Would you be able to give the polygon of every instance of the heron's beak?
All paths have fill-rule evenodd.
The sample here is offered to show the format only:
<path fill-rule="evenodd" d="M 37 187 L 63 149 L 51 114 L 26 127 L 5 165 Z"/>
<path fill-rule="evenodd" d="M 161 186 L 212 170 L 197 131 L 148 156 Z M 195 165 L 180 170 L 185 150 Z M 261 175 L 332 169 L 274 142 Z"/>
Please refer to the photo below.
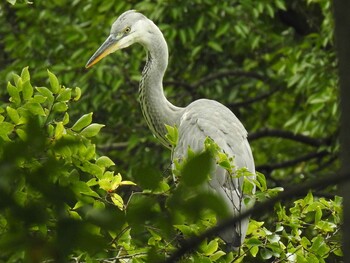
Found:
<path fill-rule="evenodd" d="M 105 40 L 105 41 L 98 49 L 88 61 L 85 67 L 88 68 L 92 66 L 98 62 L 103 58 L 121 48 L 119 47 L 118 43 L 118 39 L 115 36 L 111 35 Z"/>

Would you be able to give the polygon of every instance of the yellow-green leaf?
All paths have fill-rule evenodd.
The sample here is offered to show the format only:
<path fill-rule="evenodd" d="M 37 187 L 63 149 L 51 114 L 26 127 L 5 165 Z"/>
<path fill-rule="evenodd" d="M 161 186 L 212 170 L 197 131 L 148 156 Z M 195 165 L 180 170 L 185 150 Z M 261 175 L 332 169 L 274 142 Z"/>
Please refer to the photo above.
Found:
<path fill-rule="evenodd" d="M 71 89 L 63 89 L 57 97 L 57 99 L 56 97 L 57 101 L 67 101 L 71 99 Z"/>
<path fill-rule="evenodd" d="M 167 130 L 167 134 L 165 135 L 168 140 L 173 147 L 175 147 L 177 145 L 178 139 L 178 130 L 176 126 L 170 126 L 165 124 L 166 130 Z"/>
<path fill-rule="evenodd" d="M 14 103 L 17 106 L 19 106 L 21 102 L 21 99 L 19 94 L 19 90 L 9 82 L 8 81 L 7 90 L 10 96 L 10 101 Z"/>
<path fill-rule="evenodd" d="M 59 82 L 56 76 L 48 70 L 47 70 L 49 78 L 51 90 L 53 94 L 57 94 L 60 88 Z"/>
<path fill-rule="evenodd" d="M 124 180 L 126 181 L 123 181 L 119 184 L 122 185 L 136 185 L 136 183 L 133 183 L 135 182 Z"/>
<path fill-rule="evenodd" d="M 92 112 L 87 114 L 86 114 L 79 118 L 76 122 L 72 127 L 71 129 L 74 131 L 78 132 L 85 127 L 89 125 L 92 121 L 92 117 L 93 113 Z"/>
<path fill-rule="evenodd" d="M 48 102 L 51 103 L 53 103 L 54 99 L 53 93 L 47 88 L 45 87 L 36 87 L 36 88 L 40 94 L 41 93 L 44 97 L 46 97 Z"/>
<path fill-rule="evenodd" d="M 67 104 L 65 103 L 67 102 L 62 102 L 62 101 L 60 102 L 56 102 L 53 106 L 52 110 L 55 112 L 65 112 L 68 108 Z"/>
<path fill-rule="evenodd" d="M 102 156 L 100 157 L 96 160 L 96 164 L 101 167 L 106 168 L 110 167 L 111 166 L 115 165 L 115 163 L 108 157 L 106 156 Z"/>
<path fill-rule="evenodd" d="M 90 138 L 88 137 L 93 137 L 97 135 L 102 127 L 106 126 L 105 125 L 94 123 L 92 124 L 91 124 L 85 128 L 80 132 L 80 135 L 84 136 Z"/>
<path fill-rule="evenodd" d="M 30 82 L 30 80 L 25 80 L 27 81 L 24 81 L 22 85 L 22 89 L 23 99 L 25 100 L 29 100 L 33 95 L 33 88 Z"/>
<path fill-rule="evenodd" d="M 120 195 L 119 195 L 115 193 L 111 194 L 111 199 L 114 204 L 121 210 L 125 209 L 124 208 L 124 204 L 123 200 Z"/>
<path fill-rule="evenodd" d="M 213 254 L 216 250 L 217 252 L 218 247 L 218 243 L 217 240 L 211 240 L 205 248 L 204 254 L 208 256 Z"/>
<path fill-rule="evenodd" d="M 63 123 L 63 125 L 65 125 L 69 123 L 69 114 L 66 112 L 64 116 L 62 121 Z"/>
<path fill-rule="evenodd" d="M 30 80 L 30 76 L 28 68 L 28 66 L 24 68 L 23 68 L 21 73 L 21 77 L 23 81 L 23 82 L 28 81 Z"/>
<path fill-rule="evenodd" d="M 6 109 L 8 115 L 12 121 L 16 124 L 18 124 L 20 119 L 19 115 L 16 109 L 14 109 L 9 106 L 7 106 Z"/>
<path fill-rule="evenodd" d="M 60 139 L 62 136 L 64 132 L 65 131 L 64 126 L 62 122 L 58 122 L 56 125 L 55 132 L 55 137 L 56 139 Z"/>
<path fill-rule="evenodd" d="M 21 140 L 26 141 L 27 139 L 27 135 L 25 131 L 21 129 L 16 129 L 16 133 Z"/>
<path fill-rule="evenodd" d="M 218 251 L 216 252 L 211 255 L 210 254 L 210 259 L 213 263 L 214 262 L 223 256 L 227 254 L 225 252 L 220 250 L 221 251 Z"/>
<path fill-rule="evenodd" d="M 75 87 L 77 88 L 74 88 L 73 93 L 74 91 L 73 97 L 74 95 L 74 99 L 72 100 L 77 101 L 80 99 L 81 95 L 81 89 L 79 87 Z"/>
<path fill-rule="evenodd" d="M 0 125 L 0 136 L 3 140 L 7 141 L 11 141 L 10 140 L 8 136 L 8 134 L 9 134 L 13 131 L 14 127 L 14 124 L 7 122 L 1 122 Z"/>
<path fill-rule="evenodd" d="M 46 116 L 46 115 L 42 107 L 39 103 L 26 103 L 24 106 L 24 108 L 28 109 L 33 115 Z"/>
<path fill-rule="evenodd" d="M 40 103 L 40 104 L 44 103 L 47 99 L 48 98 L 42 95 L 34 95 L 34 96 L 31 100 L 30 98 L 30 102 Z"/>

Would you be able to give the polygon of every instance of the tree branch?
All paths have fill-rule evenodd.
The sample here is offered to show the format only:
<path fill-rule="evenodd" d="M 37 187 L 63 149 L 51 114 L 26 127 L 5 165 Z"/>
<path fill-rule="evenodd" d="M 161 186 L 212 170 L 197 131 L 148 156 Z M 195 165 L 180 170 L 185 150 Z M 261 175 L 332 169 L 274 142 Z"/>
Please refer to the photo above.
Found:
<path fill-rule="evenodd" d="M 268 164 L 261 165 L 256 167 L 256 170 L 261 171 L 267 171 L 269 172 L 276 169 L 279 169 L 288 167 L 293 166 L 301 162 L 304 162 L 313 159 L 317 158 L 321 158 L 325 156 L 331 154 L 327 151 L 319 151 L 321 152 L 316 152 L 310 153 L 300 157 L 294 159 L 279 163 L 271 164 L 272 165 Z"/>
<path fill-rule="evenodd" d="M 259 139 L 263 137 L 275 137 L 287 139 L 295 141 L 309 145 L 314 147 L 318 147 L 328 142 L 330 140 L 328 139 L 317 139 L 313 138 L 300 134 L 296 134 L 290 131 L 274 129 L 265 129 L 250 134 L 248 138 L 251 142 L 252 141 Z"/>
<path fill-rule="evenodd" d="M 298 197 L 304 196 L 309 190 L 316 189 L 324 188 L 330 185 L 337 184 L 346 181 L 350 179 L 350 174 L 339 174 L 335 175 L 333 174 L 331 175 L 315 181 L 311 181 L 301 185 L 299 185 L 286 191 L 281 193 L 265 202 L 256 204 L 253 208 L 249 209 L 237 216 L 222 222 L 216 226 L 211 228 L 199 235 L 186 240 L 181 247 L 174 252 L 164 263 L 172 263 L 178 260 L 187 253 L 198 247 L 200 243 L 206 239 L 218 234 L 219 233 L 232 226 L 243 219 L 252 215 L 256 216 L 265 213 L 272 210 L 276 202 L 283 201 Z"/>
<path fill-rule="evenodd" d="M 248 105 L 265 99 L 269 97 L 275 93 L 276 92 L 280 90 L 281 88 L 276 87 L 268 92 L 259 95 L 253 98 L 248 99 L 244 101 L 228 104 L 229 109 L 230 108 L 233 108 L 244 107 Z"/>
<path fill-rule="evenodd" d="M 196 82 L 191 86 L 196 87 L 206 84 L 211 81 L 217 79 L 225 77 L 229 77 L 233 76 L 244 77 L 252 78 L 263 81 L 263 82 L 267 82 L 267 81 L 266 77 L 254 72 L 250 72 L 233 70 L 234 71 L 231 70 L 227 71 L 223 71 L 214 73 L 202 78 Z"/>
<path fill-rule="evenodd" d="M 197 95 L 195 91 L 195 87 L 192 85 L 188 83 L 181 81 L 173 80 L 175 81 L 164 81 L 163 84 L 165 86 L 176 86 L 174 87 L 180 86 L 184 87 L 186 91 L 190 94 L 191 94 L 192 97 L 196 97 Z"/>

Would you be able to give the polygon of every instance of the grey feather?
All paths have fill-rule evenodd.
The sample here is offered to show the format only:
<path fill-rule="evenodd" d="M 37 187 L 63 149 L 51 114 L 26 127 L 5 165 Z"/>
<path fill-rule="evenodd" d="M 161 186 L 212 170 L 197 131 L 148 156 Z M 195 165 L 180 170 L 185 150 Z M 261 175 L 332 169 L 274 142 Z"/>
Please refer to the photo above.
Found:
<path fill-rule="evenodd" d="M 177 126 L 179 133 L 179 141 L 173 153 L 173 159 L 179 159 L 186 158 L 188 147 L 197 152 L 202 152 L 205 139 L 209 136 L 227 155 L 234 157 L 236 168 L 245 167 L 254 174 L 255 170 L 253 156 L 247 138 L 247 132 L 236 116 L 227 108 L 216 101 L 204 99 L 198 100 L 183 108 L 175 106 L 166 99 L 163 92 L 163 79 L 168 63 L 168 48 L 162 33 L 154 23 L 143 15 L 133 10 L 124 13 L 113 23 L 110 35 L 102 45 L 89 60 L 86 67 L 90 67 L 105 56 L 119 49 L 125 48 L 135 43 L 143 45 L 147 52 L 147 61 L 143 71 L 139 91 L 139 98 L 143 115 L 151 131 L 165 147 L 171 147 L 166 137 L 165 125 Z M 243 201 L 242 190 L 243 179 L 232 178 L 222 167 L 216 166 L 207 185 L 209 190 L 215 193 L 224 200 L 232 215 L 237 215 L 245 209 Z M 233 249 L 238 247 L 242 244 L 245 237 L 249 219 L 244 219 L 238 224 L 220 233 L 221 238 Z"/>

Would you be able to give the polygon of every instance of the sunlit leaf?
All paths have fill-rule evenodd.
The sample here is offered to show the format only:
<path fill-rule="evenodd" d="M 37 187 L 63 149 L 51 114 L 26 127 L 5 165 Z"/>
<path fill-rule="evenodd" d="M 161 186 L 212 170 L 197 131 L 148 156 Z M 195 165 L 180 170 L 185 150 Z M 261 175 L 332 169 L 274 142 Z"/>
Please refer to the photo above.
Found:
<path fill-rule="evenodd" d="M 80 135 L 84 136 L 90 138 L 88 137 L 93 137 L 97 135 L 102 127 L 106 126 L 105 125 L 94 123 L 92 124 L 91 124 L 85 128 L 80 132 Z"/>
<path fill-rule="evenodd" d="M 57 94 L 60 88 L 59 82 L 56 76 L 48 70 L 47 71 L 49 78 L 51 90 L 53 94 Z"/>
<path fill-rule="evenodd" d="M 92 113 L 85 114 L 77 120 L 75 124 L 73 125 L 71 129 L 74 131 L 78 132 L 87 126 L 92 122 L 92 117 L 93 113 L 91 112 Z"/>

